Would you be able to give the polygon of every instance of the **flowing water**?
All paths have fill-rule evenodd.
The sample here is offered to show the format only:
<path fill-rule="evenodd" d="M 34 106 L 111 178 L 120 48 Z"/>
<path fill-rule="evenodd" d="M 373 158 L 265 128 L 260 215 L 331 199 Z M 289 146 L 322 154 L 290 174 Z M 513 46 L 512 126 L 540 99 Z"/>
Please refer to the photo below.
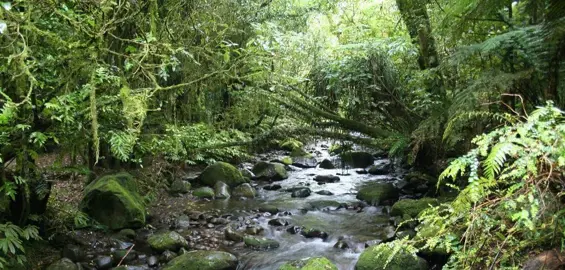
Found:
<path fill-rule="evenodd" d="M 280 248 L 264 251 L 252 251 L 244 247 L 234 248 L 230 251 L 238 255 L 241 263 L 239 269 L 276 269 L 286 261 L 312 257 L 322 256 L 326 257 L 336 264 L 342 270 L 353 269 L 366 241 L 383 239 L 384 227 L 388 226 L 388 217 L 382 207 L 365 207 L 358 210 L 333 207 L 328 207 L 321 210 L 303 210 L 312 208 L 311 204 L 323 201 L 332 201 L 354 205 L 360 203 L 356 198 L 357 190 L 366 183 L 377 181 L 391 181 L 396 175 L 377 176 L 368 174 L 359 174 L 352 170 L 348 171 L 349 175 L 340 177 L 339 182 L 320 185 L 312 179 L 317 175 L 335 175 L 343 173 L 343 169 L 329 169 L 311 168 L 289 172 L 289 178 L 275 183 L 281 185 L 282 189 L 275 191 L 269 191 L 262 188 L 273 183 L 257 183 L 258 196 L 255 200 L 235 201 L 237 200 L 213 201 L 203 203 L 202 208 L 217 209 L 225 213 L 248 215 L 255 209 L 265 205 L 276 206 L 282 211 L 286 211 L 292 214 L 279 214 L 272 216 L 256 214 L 254 221 L 260 226 L 264 228 L 264 236 L 280 242 Z M 292 234 L 286 231 L 284 227 L 274 227 L 266 223 L 273 218 L 279 218 L 287 220 L 292 226 L 311 226 L 328 233 L 329 237 L 324 240 L 317 238 L 308 239 L 299 234 Z M 307 186 L 312 190 L 312 194 L 305 198 L 292 198 L 290 193 L 282 190 L 300 186 Z M 347 249 L 333 248 L 339 237 L 346 237 L 357 244 Z M 329 156 L 326 150 L 316 146 L 320 160 Z M 322 190 L 330 191 L 333 195 L 320 195 L 315 193 Z M 384 159 L 375 161 L 375 163 L 390 162 Z"/>

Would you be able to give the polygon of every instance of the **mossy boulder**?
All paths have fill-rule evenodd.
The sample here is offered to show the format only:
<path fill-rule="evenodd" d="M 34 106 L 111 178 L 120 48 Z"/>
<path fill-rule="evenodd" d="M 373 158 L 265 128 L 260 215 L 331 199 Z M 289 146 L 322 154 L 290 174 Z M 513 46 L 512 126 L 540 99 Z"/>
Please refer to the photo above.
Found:
<path fill-rule="evenodd" d="M 253 249 L 260 250 L 274 249 L 279 247 L 280 246 L 279 242 L 275 241 L 275 240 L 263 237 L 251 236 L 245 236 L 244 239 L 245 246 Z"/>
<path fill-rule="evenodd" d="M 427 270 L 428 268 L 427 262 L 423 259 L 411 253 L 404 247 L 400 247 L 397 253 L 394 253 L 395 249 L 394 243 L 387 243 L 369 247 L 364 250 L 355 266 L 355 270 L 379 270 L 383 269 L 392 270 Z M 387 262 L 390 258 L 393 254 L 391 261 L 387 264 Z"/>
<path fill-rule="evenodd" d="M 288 174 L 283 164 L 277 163 L 263 162 L 259 162 L 253 167 L 252 171 L 258 179 L 272 181 L 278 181 L 283 180 L 288 178 Z"/>
<path fill-rule="evenodd" d="M 212 187 L 219 181 L 226 183 L 229 187 L 234 187 L 247 182 L 241 173 L 237 168 L 230 164 L 225 162 L 217 162 L 208 166 L 202 173 L 199 178 L 201 183 L 208 186 Z"/>
<path fill-rule="evenodd" d="M 281 161 L 283 164 L 288 165 L 292 165 L 293 161 L 293 159 L 292 158 L 287 156 L 287 157 L 282 158 Z"/>
<path fill-rule="evenodd" d="M 80 268 L 76 265 L 78 264 L 73 263 L 70 259 L 66 258 L 63 258 L 55 262 L 46 268 L 46 270 L 77 270 Z"/>
<path fill-rule="evenodd" d="M 341 154 L 341 158 L 345 163 L 346 164 L 354 168 L 365 168 L 371 165 L 373 165 L 375 158 L 370 153 L 364 152 L 348 152 Z"/>
<path fill-rule="evenodd" d="M 150 247 L 154 250 L 158 252 L 162 252 L 168 250 L 173 251 L 177 251 L 183 248 L 188 248 L 188 243 L 185 238 L 176 232 L 170 231 L 169 232 L 165 232 L 152 235 L 147 240 Z"/>
<path fill-rule="evenodd" d="M 166 264 L 163 270 L 236 270 L 238 263 L 237 257 L 230 253 L 219 251 L 191 251 L 177 257 Z"/>
<path fill-rule="evenodd" d="M 169 192 L 174 195 L 175 194 L 183 194 L 188 193 L 191 187 L 191 185 L 189 182 L 178 179 L 172 182 L 169 189 Z"/>
<path fill-rule="evenodd" d="M 256 195 L 256 190 L 250 184 L 246 183 L 245 183 L 241 185 L 240 185 L 235 188 L 234 189 L 232 193 L 234 197 L 237 197 L 242 198 L 240 197 L 247 198 L 254 198 Z"/>
<path fill-rule="evenodd" d="M 439 203 L 437 199 L 433 198 L 422 198 L 417 200 L 413 199 L 403 199 L 397 202 L 392 206 L 390 214 L 394 216 L 402 216 L 407 215 L 413 218 L 417 217 L 422 211 L 432 206 L 437 206 Z"/>
<path fill-rule="evenodd" d="M 359 190 L 357 195 L 357 199 L 362 200 L 370 204 L 374 205 L 378 205 L 386 201 L 393 200 L 397 199 L 399 195 L 398 191 L 393 184 L 389 183 L 371 183 L 366 185 Z"/>
<path fill-rule="evenodd" d="M 199 188 L 194 190 L 193 193 L 194 196 L 200 198 L 207 198 L 211 199 L 214 198 L 215 194 L 215 192 L 212 188 L 208 187 L 201 187 Z"/>
<path fill-rule="evenodd" d="M 134 177 L 127 173 L 121 173 L 119 174 L 107 175 L 97 179 L 84 188 L 85 195 L 80 205 L 82 211 L 101 224 L 115 230 L 126 228 L 138 228 L 143 226 L 146 221 L 146 211 L 143 199 L 138 192 Z"/>
<path fill-rule="evenodd" d="M 339 270 L 331 261 L 324 257 L 316 257 L 314 258 L 307 258 L 300 260 L 291 261 L 284 264 L 278 270 Z"/>

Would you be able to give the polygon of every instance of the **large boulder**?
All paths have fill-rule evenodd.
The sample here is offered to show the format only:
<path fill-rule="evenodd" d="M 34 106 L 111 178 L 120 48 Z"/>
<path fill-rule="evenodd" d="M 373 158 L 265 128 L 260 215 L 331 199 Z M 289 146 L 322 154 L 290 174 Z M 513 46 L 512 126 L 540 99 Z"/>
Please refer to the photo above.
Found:
<path fill-rule="evenodd" d="M 391 173 L 392 167 L 391 163 L 379 163 L 381 164 L 376 164 L 371 166 L 368 170 L 368 173 L 374 175 L 385 175 Z"/>
<path fill-rule="evenodd" d="M 371 165 L 373 165 L 375 159 L 370 153 L 364 152 L 347 152 L 340 155 L 344 163 L 354 168 L 365 168 Z"/>
<path fill-rule="evenodd" d="M 252 171 L 258 179 L 272 181 L 278 181 L 283 180 L 288 178 L 288 174 L 283 164 L 278 163 L 260 162 L 253 167 Z"/>
<path fill-rule="evenodd" d="M 80 268 L 74 262 L 67 258 L 63 258 L 55 262 L 46 268 L 46 270 L 79 270 Z"/>
<path fill-rule="evenodd" d="M 166 264 L 163 270 L 236 270 L 238 263 L 238 259 L 233 254 L 220 251 L 191 251 L 177 257 Z"/>
<path fill-rule="evenodd" d="M 427 262 L 423 259 L 409 252 L 406 248 L 402 247 L 398 250 L 394 243 L 387 243 L 369 247 L 364 250 L 355 266 L 355 270 L 375 270 L 379 269 L 396 270 L 427 270 L 428 268 Z"/>
<path fill-rule="evenodd" d="M 314 258 L 307 258 L 299 260 L 291 261 L 284 264 L 278 270 L 339 270 L 331 261 L 324 257 L 316 257 Z"/>
<path fill-rule="evenodd" d="M 407 215 L 413 218 L 417 217 L 422 211 L 430 207 L 437 206 L 439 203 L 437 199 L 433 198 L 422 198 L 417 200 L 413 199 L 403 199 L 397 202 L 392 206 L 390 214 L 394 216 L 402 216 Z"/>
<path fill-rule="evenodd" d="M 243 184 L 234 188 L 233 192 L 232 192 L 234 197 L 237 197 L 242 198 L 240 197 L 247 198 L 254 198 L 256 195 L 256 190 L 250 184 L 246 183 Z"/>
<path fill-rule="evenodd" d="M 319 164 L 319 168 L 324 169 L 334 169 L 335 167 L 335 166 L 332 162 L 332 161 L 328 159 L 325 159 Z"/>
<path fill-rule="evenodd" d="M 304 198 L 310 196 L 312 191 L 308 188 L 307 187 L 304 187 L 296 189 L 291 193 L 291 197 L 296 198 Z"/>
<path fill-rule="evenodd" d="M 247 182 L 241 173 L 237 168 L 230 164 L 225 162 L 216 162 L 205 169 L 202 173 L 199 178 L 201 183 L 208 186 L 212 187 L 219 181 L 226 183 L 229 187 L 234 187 Z"/>
<path fill-rule="evenodd" d="M 320 184 L 331 183 L 335 183 L 340 181 L 340 177 L 333 175 L 316 175 L 313 180 L 319 183 Z"/>
<path fill-rule="evenodd" d="M 165 232 L 152 235 L 148 239 L 149 246 L 154 250 L 158 252 L 163 252 L 167 250 L 173 251 L 177 251 L 182 248 L 188 248 L 188 243 L 185 238 L 176 232 L 170 231 L 169 232 Z"/>
<path fill-rule="evenodd" d="M 379 205 L 385 201 L 394 200 L 398 199 L 399 193 L 397 189 L 395 188 L 393 184 L 389 183 L 371 183 L 366 185 L 359 190 L 357 195 L 357 199 L 362 200 L 370 204 L 375 205 Z"/>
<path fill-rule="evenodd" d="M 146 211 L 143 199 L 138 192 L 134 177 L 127 173 L 119 173 L 121 174 L 106 175 L 94 181 L 84 188 L 85 195 L 80 205 L 82 211 L 101 224 L 106 226 L 114 230 L 125 228 L 138 228 L 144 226 L 146 219 Z"/>
<path fill-rule="evenodd" d="M 293 157 L 292 160 L 292 165 L 293 165 L 300 168 L 313 168 L 317 166 L 318 162 L 316 158 L 309 156 L 301 156 L 299 157 Z"/>

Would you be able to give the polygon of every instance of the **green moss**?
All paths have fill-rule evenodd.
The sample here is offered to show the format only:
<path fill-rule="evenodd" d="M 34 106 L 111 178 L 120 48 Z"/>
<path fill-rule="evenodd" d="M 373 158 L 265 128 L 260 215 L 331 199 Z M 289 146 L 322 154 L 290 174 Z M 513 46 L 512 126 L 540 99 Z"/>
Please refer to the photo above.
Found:
<path fill-rule="evenodd" d="M 357 198 L 371 204 L 379 204 L 386 200 L 393 200 L 398 198 L 398 192 L 396 188 L 392 184 L 388 183 L 371 183 L 361 188 L 358 192 Z"/>
<path fill-rule="evenodd" d="M 236 269 L 238 263 L 238 259 L 233 255 L 229 253 L 220 251 L 191 251 L 177 257 L 166 264 L 163 270 L 219 270 Z"/>
<path fill-rule="evenodd" d="M 285 158 L 281 158 L 283 159 L 281 160 L 283 164 L 287 165 L 291 165 L 293 162 L 292 158 L 290 157 L 283 157 Z"/>
<path fill-rule="evenodd" d="M 137 192 L 137 187 L 132 176 L 126 173 L 121 174 L 109 175 L 97 179 L 85 188 L 85 196 L 81 204 L 82 211 L 86 213 L 95 220 L 111 229 L 120 229 L 129 227 L 136 228 L 145 225 L 145 206 L 142 198 Z"/>
<path fill-rule="evenodd" d="M 277 241 L 263 237 L 246 236 L 244 239 L 245 246 L 250 247 L 250 248 L 259 250 L 262 249 L 271 249 L 278 248 L 280 245 Z"/>
<path fill-rule="evenodd" d="M 402 216 L 407 215 L 413 218 L 418 217 L 419 213 L 431 206 L 436 206 L 439 204 L 437 199 L 433 198 L 423 198 L 418 200 L 410 199 L 404 199 L 397 202 L 393 205 L 391 211 L 391 215 L 396 216 Z"/>
<path fill-rule="evenodd" d="M 324 257 L 316 257 L 314 258 L 305 258 L 305 259 L 288 262 L 282 265 L 278 270 L 339 270 L 331 261 Z"/>
<path fill-rule="evenodd" d="M 284 165 L 279 163 L 259 162 L 253 168 L 253 173 L 259 178 L 264 180 L 279 181 L 288 178 L 288 174 L 286 170 Z"/>
<path fill-rule="evenodd" d="M 205 169 L 200 176 L 200 182 L 204 185 L 210 186 L 210 187 L 214 186 L 216 182 L 221 181 L 225 183 L 231 187 L 234 187 L 247 182 L 241 173 L 237 168 L 230 164 L 225 162 L 216 162 Z"/>
<path fill-rule="evenodd" d="M 193 195 L 199 198 L 214 198 L 215 193 L 213 189 L 209 187 L 202 187 L 197 189 L 196 188 L 193 192 Z"/>
<path fill-rule="evenodd" d="M 181 248 L 188 248 L 188 242 L 181 235 L 173 231 L 169 231 L 171 232 L 166 232 L 152 235 L 147 239 L 148 243 L 153 250 L 160 252 L 167 251 L 165 250 L 177 251 Z"/>
<path fill-rule="evenodd" d="M 387 243 L 385 244 L 381 244 L 367 248 L 360 256 L 358 261 L 355 266 L 355 270 L 379 270 L 383 269 L 392 270 L 424 270 L 428 269 L 427 262 L 423 259 L 411 253 L 404 247 L 399 248 L 398 252 L 394 253 L 395 245 L 394 243 Z M 387 264 L 388 259 L 391 261 Z"/>
<path fill-rule="evenodd" d="M 295 148 L 297 149 L 292 150 L 290 154 L 291 157 L 312 157 L 312 154 L 309 153 L 304 150 L 305 149 L 299 148 Z"/>

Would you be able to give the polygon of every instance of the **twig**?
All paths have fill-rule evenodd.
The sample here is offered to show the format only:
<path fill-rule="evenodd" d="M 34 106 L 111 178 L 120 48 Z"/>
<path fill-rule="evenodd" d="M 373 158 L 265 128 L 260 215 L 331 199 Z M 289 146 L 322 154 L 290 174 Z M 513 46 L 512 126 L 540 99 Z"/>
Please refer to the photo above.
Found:
<path fill-rule="evenodd" d="M 131 251 L 135 245 L 136 244 L 132 244 L 132 245 L 128 250 L 126 253 L 121 259 L 117 266 L 119 267 L 127 256 L 128 256 Z"/>

